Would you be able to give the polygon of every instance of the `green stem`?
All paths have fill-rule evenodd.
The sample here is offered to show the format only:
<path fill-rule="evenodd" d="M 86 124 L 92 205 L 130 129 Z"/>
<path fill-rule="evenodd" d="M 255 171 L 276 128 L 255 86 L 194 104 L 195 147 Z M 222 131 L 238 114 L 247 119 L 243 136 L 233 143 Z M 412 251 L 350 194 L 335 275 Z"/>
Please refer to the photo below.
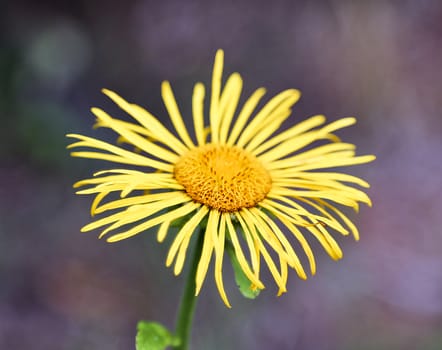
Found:
<path fill-rule="evenodd" d="M 187 350 L 188 348 L 193 319 L 197 297 L 195 293 L 196 286 L 195 279 L 197 268 L 201 254 L 203 245 L 204 237 L 203 231 L 201 230 L 198 235 L 192 258 L 190 263 L 190 267 L 185 284 L 183 293 L 180 304 L 176 322 L 175 336 L 180 339 L 180 344 L 173 348 L 177 350 Z"/>

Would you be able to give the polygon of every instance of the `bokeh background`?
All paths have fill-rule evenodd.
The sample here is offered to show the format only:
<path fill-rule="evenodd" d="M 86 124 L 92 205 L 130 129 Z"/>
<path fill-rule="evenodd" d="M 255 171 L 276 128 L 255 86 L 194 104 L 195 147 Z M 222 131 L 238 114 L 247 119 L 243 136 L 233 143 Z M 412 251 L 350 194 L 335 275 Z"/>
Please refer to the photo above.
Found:
<path fill-rule="evenodd" d="M 160 83 L 164 78 L 171 81 L 183 112 L 189 117 L 192 86 L 195 81 L 209 82 L 215 49 L 226 49 L 226 72 L 240 71 L 248 94 L 260 85 L 268 88 L 269 96 L 292 86 L 304 92 L 290 120 L 292 124 L 313 114 L 324 113 L 332 120 L 348 115 L 358 116 L 358 124 L 339 133 L 345 140 L 358 144 L 359 154 L 375 153 L 379 158 L 372 164 L 355 167 L 348 171 L 366 179 L 373 185 L 369 191 L 375 206 L 362 208 L 359 215 L 354 217 L 362 236 L 360 243 L 340 237 L 345 259 L 335 264 L 317 245 L 318 273 L 306 282 L 296 279 L 294 272 L 289 279 L 289 292 L 277 299 L 275 287 L 269 287 L 256 301 L 244 300 L 236 289 L 230 269 L 226 268 L 226 282 L 234 309 L 225 309 L 209 277 L 198 304 L 191 348 L 196 350 L 227 349 L 331 350 L 370 349 L 442 349 L 442 116 L 442 3 L 438 1 L 220 1 L 212 3 L 204 0 L 54 1 L 15 0 L 3 3 L 0 12 L 0 349 L 21 350 L 133 349 L 136 323 L 141 319 L 161 321 L 172 329 L 183 281 L 164 266 L 167 246 L 157 244 L 154 235 L 148 233 L 113 245 L 99 240 L 94 233 L 82 234 L 78 230 L 89 221 L 90 198 L 73 195 L 72 183 L 106 164 L 68 157 L 65 135 L 69 131 L 95 136 L 104 135 L 91 129 L 94 119 L 88 109 L 92 106 L 103 107 L 115 116 L 125 116 L 99 92 L 102 87 L 113 89 L 128 99 L 143 105 L 165 121 L 166 113 L 160 97 Z"/>

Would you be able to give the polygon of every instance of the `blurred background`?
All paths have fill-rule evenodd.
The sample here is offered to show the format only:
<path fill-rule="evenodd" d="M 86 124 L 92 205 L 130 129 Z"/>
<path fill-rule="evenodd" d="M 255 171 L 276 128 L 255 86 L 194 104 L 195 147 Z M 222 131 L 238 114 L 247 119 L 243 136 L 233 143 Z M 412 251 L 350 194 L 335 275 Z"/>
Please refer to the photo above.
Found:
<path fill-rule="evenodd" d="M 442 2 L 435 1 L 221 1 L 211 4 L 204 0 L 54 1 L 15 0 L 3 3 L 0 17 L 0 349 L 22 350 L 133 349 L 136 323 L 141 319 L 160 321 L 172 329 L 183 281 L 164 266 L 168 246 L 157 244 L 154 235 L 147 233 L 112 245 L 98 239 L 94 233 L 80 234 L 80 227 L 89 222 L 90 197 L 75 196 L 72 183 L 110 165 L 89 160 L 71 159 L 65 149 L 67 131 L 100 137 L 102 131 L 92 131 L 91 105 L 102 107 L 116 117 L 126 117 L 99 92 L 104 86 L 143 106 L 165 121 L 167 117 L 160 95 L 160 82 L 170 79 L 182 111 L 189 117 L 192 87 L 195 81 L 209 82 L 215 50 L 222 47 L 226 54 L 226 74 L 239 71 L 244 78 L 246 95 L 261 85 L 268 88 L 268 96 L 294 86 L 304 93 L 289 122 L 293 124 L 313 114 L 324 113 L 331 120 L 350 115 L 358 116 L 358 124 L 339 133 L 346 141 L 358 144 L 358 154 L 377 154 L 375 163 L 345 170 L 370 181 L 373 208 L 364 207 L 354 219 L 362 232 L 360 242 L 339 238 L 345 258 L 336 264 L 316 245 L 318 274 L 304 282 L 291 273 L 287 294 L 277 299 L 272 283 L 254 302 L 241 298 L 228 267 L 225 279 L 233 309 L 225 309 L 210 277 L 206 282 L 197 307 L 192 350 L 230 349 L 329 350 L 374 349 L 442 349 L 442 115 Z"/>

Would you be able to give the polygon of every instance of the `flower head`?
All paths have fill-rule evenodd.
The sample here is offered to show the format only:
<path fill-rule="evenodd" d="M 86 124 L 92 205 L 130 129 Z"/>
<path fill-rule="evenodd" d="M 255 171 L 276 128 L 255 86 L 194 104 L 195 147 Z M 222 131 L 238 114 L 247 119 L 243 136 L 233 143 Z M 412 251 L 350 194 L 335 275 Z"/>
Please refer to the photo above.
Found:
<path fill-rule="evenodd" d="M 243 82 L 238 73 L 233 73 L 222 87 L 223 51 L 219 50 L 216 55 L 212 80 L 209 117 L 204 117 L 205 86 L 200 82 L 195 85 L 192 98 L 193 138 L 186 127 L 169 82 L 162 82 L 162 97 L 175 131 L 171 132 L 156 118 L 142 107 L 128 102 L 109 90 L 102 91 L 137 122 L 132 123 L 113 118 L 101 109 L 91 108 L 97 119 L 96 126 L 113 129 L 120 136 L 120 140 L 134 147 L 134 151 L 76 133 L 67 136 L 78 140 L 68 148 L 86 147 L 90 150 L 74 151 L 71 156 L 104 160 L 138 167 L 134 169 L 112 169 L 95 173 L 93 178 L 77 182 L 74 187 L 89 186 L 77 193 L 96 195 L 91 207 L 91 215 L 109 213 L 82 228 L 82 232 L 102 228 L 101 237 L 110 234 L 108 241 L 113 242 L 131 237 L 158 225 L 157 239 L 160 243 L 164 240 L 172 223 L 179 218 L 183 222 L 170 247 L 166 261 L 167 266 L 174 264 L 175 275 L 182 271 L 189 244 L 198 227 L 203 227 L 204 241 L 196 276 L 196 295 L 200 290 L 214 255 L 214 276 L 220 294 L 226 305 L 230 307 L 223 285 L 222 271 L 225 246 L 231 247 L 244 274 L 250 281 L 252 288 L 264 289 L 260 272 L 262 258 L 269 269 L 281 293 L 286 291 L 288 267 L 292 267 L 303 280 L 307 276 L 299 257 L 300 252 L 293 246 L 299 246 L 307 258 L 311 273 L 316 271 L 315 258 L 305 235 L 315 237 L 334 261 L 342 258 L 342 251 L 330 232 L 359 237 L 356 227 L 338 206 L 350 207 L 357 210 L 359 201 L 371 205 L 370 200 L 364 192 L 352 186 L 370 187 L 360 178 L 327 169 L 371 162 L 375 157 L 371 155 L 356 156 L 354 144 L 342 142 L 333 132 L 356 123 L 354 118 L 344 118 L 325 125 L 325 117 L 321 115 L 314 116 L 282 131 L 278 130 L 291 113 L 291 109 L 300 97 L 300 91 L 293 89 L 284 91 L 275 96 L 256 112 L 257 106 L 265 93 L 265 88 L 259 88 L 238 108 Z M 118 193 L 120 198 L 104 201 L 111 193 Z"/>

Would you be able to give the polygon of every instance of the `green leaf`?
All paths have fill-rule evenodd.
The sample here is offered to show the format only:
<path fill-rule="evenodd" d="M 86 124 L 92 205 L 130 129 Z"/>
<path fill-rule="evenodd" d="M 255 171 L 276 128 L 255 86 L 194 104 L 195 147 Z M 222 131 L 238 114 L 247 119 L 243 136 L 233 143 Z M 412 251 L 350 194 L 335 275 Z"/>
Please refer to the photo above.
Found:
<path fill-rule="evenodd" d="M 245 298 L 251 299 L 255 299 L 260 293 L 260 288 L 254 288 L 252 283 L 244 273 L 238 261 L 233 248 L 229 242 L 226 242 L 226 249 L 229 255 L 234 271 L 235 279 L 241 293 Z"/>
<path fill-rule="evenodd" d="M 173 336 L 169 330 L 159 323 L 153 322 L 140 321 L 137 326 L 136 345 L 136 350 L 165 350 L 169 346 L 175 346 L 179 345 L 180 341 L 177 337 Z"/>

